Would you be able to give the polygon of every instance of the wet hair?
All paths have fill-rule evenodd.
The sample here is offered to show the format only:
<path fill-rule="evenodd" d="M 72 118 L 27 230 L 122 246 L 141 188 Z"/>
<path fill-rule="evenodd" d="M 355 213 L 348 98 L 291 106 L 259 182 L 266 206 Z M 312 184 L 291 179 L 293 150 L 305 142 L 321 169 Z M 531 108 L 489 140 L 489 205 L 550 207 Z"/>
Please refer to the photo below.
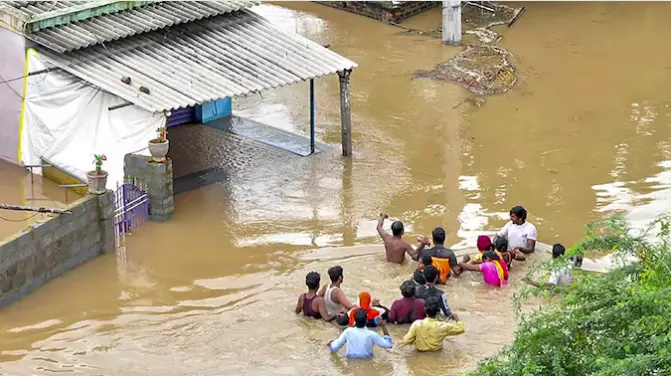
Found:
<path fill-rule="evenodd" d="M 421 285 L 424 285 L 426 282 L 425 276 L 423 271 L 418 269 L 414 272 L 413 276 L 413 280 Z"/>
<path fill-rule="evenodd" d="M 557 243 L 553 245 L 552 252 L 552 257 L 554 258 L 558 258 L 564 255 L 566 250 L 564 246 L 562 244 L 558 243 Z"/>
<path fill-rule="evenodd" d="M 445 241 L 446 236 L 445 231 L 442 227 L 438 227 L 433 230 L 432 235 L 432 239 L 433 237 L 434 244 L 443 244 Z"/>
<path fill-rule="evenodd" d="M 394 221 L 391 226 L 392 234 L 395 236 L 399 236 L 403 235 L 404 231 L 404 227 L 403 223 L 399 221 Z"/>
<path fill-rule="evenodd" d="M 526 221 L 527 215 L 527 211 L 524 207 L 520 206 L 516 206 L 511 209 L 509 214 L 513 214 L 519 218 L 524 221 Z"/>
<path fill-rule="evenodd" d="M 482 255 L 483 260 L 500 260 L 499 256 L 493 251 L 488 251 L 484 252 L 483 257 Z"/>
<path fill-rule="evenodd" d="M 504 252 L 508 251 L 508 241 L 507 237 L 499 236 L 496 240 L 494 247 L 497 251 Z"/>
<path fill-rule="evenodd" d="M 432 318 L 436 317 L 440 310 L 440 297 L 436 296 L 429 296 L 425 301 L 425 312 L 427 316 Z"/>
<path fill-rule="evenodd" d="M 320 274 L 316 272 L 309 272 L 306 276 L 306 283 L 307 287 L 311 290 L 315 290 L 319 288 L 320 284 Z"/>
<path fill-rule="evenodd" d="M 434 266 L 433 265 L 429 265 L 424 268 L 424 272 L 425 278 L 427 283 L 435 283 L 438 277 L 439 277 L 439 273 L 438 269 Z"/>
<path fill-rule="evenodd" d="M 407 298 L 411 298 L 415 296 L 415 288 L 416 290 L 415 283 L 412 281 L 408 280 L 403 282 L 400 287 L 401 292 L 403 297 Z"/>
<path fill-rule="evenodd" d="M 349 325 L 349 318 L 346 313 L 341 313 L 336 316 L 335 320 L 338 325 L 345 326 Z"/>
<path fill-rule="evenodd" d="M 364 309 L 359 308 L 355 311 L 354 316 L 355 323 L 356 327 L 361 328 L 365 327 L 365 326 L 367 322 L 367 311 Z"/>
<path fill-rule="evenodd" d="M 340 266 L 335 266 L 328 269 L 328 273 L 331 281 L 335 283 L 339 278 L 343 276 L 343 268 Z"/>
<path fill-rule="evenodd" d="M 432 256 L 428 255 L 426 255 L 422 257 L 422 264 L 426 266 L 431 265 L 433 264 Z"/>

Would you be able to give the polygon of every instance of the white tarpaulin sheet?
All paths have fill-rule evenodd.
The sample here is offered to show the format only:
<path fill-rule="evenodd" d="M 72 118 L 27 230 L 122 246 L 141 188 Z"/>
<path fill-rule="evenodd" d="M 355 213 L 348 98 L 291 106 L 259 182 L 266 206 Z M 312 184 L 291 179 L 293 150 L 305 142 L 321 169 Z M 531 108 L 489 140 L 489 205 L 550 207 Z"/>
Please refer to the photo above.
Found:
<path fill-rule="evenodd" d="M 157 128 L 165 126 L 166 118 L 164 114 L 149 112 L 136 106 L 129 106 L 109 112 L 108 107 L 125 103 L 125 101 L 61 70 L 54 70 L 44 74 L 38 74 L 27 78 L 23 119 L 21 127 L 21 160 L 26 165 L 42 164 L 40 158 L 44 158 L 60 169 L 86 182 L 86 172 L 94 170 L 94 154 L 105 154 L 107 159 L 102 168 L 109 173 L 107 184 L 107 189 L 115 189 L 117 184 L 123 182 L 123 161 L 126 153 L 136 153 L 148 155 L 147 144 L 149 140 L 156 137 Z M 34 72 L 47 68 L 36 51 L 30 49 L 27 55 L 27 72 Z"/>

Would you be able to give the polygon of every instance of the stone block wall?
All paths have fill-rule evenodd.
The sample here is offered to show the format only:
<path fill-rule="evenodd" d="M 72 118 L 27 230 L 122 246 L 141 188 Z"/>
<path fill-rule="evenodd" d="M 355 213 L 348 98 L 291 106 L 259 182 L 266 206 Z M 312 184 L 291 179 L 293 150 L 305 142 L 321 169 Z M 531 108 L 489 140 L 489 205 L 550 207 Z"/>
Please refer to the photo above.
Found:
<path fill-rule="evenodd" d="M 103 253 L 113 251 L 115 247 L 114 218 L 114 195 L 111 190 L 101 195 L 88 195 L 68 205 L 67 209 L 72 211 L 72 214 L 59 214 L 45 221 L 37 222 L 27 229 L 15 235 L 0 241 L 0 307 L 3 307 L 35 290 L 46 282 Z"/>
<path fill-rule="evenodd" d="M 149 204 L 150 221 L 166 221 L 171 218 L 174 208 L 174 199 L 173 176 L 172 160 L 168 158 L 165 163 L 159 163 L 149 162 L 149 157 L 143 155 L 133 154 L 127 154 L 124 158 L 124 175 L 139 182 L 146 187 Z"/>
<path fill-rule="evenodd" d="M 317 1 L 317 3 L 339 9 L 344 10 L 388 23 L 398 23 L 412 16 L 422 12 L 428 9 L 441 6 L 441 2 L 435 1 L 410 1 L 398 4 L 394 4 L 390 1 Z"/>

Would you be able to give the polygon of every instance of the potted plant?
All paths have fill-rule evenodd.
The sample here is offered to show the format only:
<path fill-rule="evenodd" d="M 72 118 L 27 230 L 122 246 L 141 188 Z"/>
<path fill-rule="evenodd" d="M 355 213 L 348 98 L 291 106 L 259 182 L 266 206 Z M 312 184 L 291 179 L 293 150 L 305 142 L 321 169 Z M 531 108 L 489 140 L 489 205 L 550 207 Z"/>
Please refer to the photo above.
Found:
<path fill-rule="evenodd" d="M 102 166 L 103 162 L 108 158 L 103 154 L 98 155 L 94 155 L 94 160 L 95 170 L 87 172 L 88 186 L 88 192 L 92 194 L 102 194 L 106 192 L 106 186 L 108 174 L 106 171 L 102 170 Z"/>
<path fill-rule="evenodd" d="M 152 157 L 152 161 L 157 162 L 165 162 L 167 153 L 169 148 L 169 142 L 166 137 L 167 137 L 167 132 L 165 127 L 160 127 L 162 128 L 157 128 L 157 138 L 149 140 L 148 148 Z"/>

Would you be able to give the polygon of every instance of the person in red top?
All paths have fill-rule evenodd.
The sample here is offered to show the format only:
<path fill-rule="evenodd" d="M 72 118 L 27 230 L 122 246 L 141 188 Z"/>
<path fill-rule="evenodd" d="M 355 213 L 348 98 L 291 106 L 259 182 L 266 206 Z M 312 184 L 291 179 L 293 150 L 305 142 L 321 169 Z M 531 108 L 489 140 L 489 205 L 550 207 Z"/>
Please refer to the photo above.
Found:
<path fill-rule="evenodd" d="M 415 282 L 410 280 L 402 283 L 400 288 L 403 298 L 395 301 L 392 305 L 389 315 L 389 322 L 399 324 L 409 324 L 417 320 L 424 319 L 426 316 L 424 308 L 424 300 L 415 297 L 415 291 L 416 287 Z"/>
<path fill-rule="evenodd" d="M 362 309 L 366 310 L 367 314 L 367 322 L 366 326 L 371 327 L 377 327 L 379 319 L 386 319 L 388 315 L 387 309 L 379 304 L 376 299 L 373 303 L 370 293 L 366 292 L 359 293 L 359 303 L 358 307 L 353 308 L 349 313 L 349 326 L 354 326 L 355 322 L 355 315 L 356 311 Z M 372 307 L 371 303 L 376 304 Z"/>
<path fill-rule="evenodd" d="M 336 316 L 329 316 L 325 306 L 325 302 L 323 297 L 318 296 L 317 291 L 320 285 L 320 275 L 315 272 L 311 272 L 306 275 L 306 285 L 308 288 L 308 292 L 300 295 L 295 309 L 296 314 L 300 314 L 302 311 L 305 316 L 323 320 L 328 322 L 333 320 Z"/>

